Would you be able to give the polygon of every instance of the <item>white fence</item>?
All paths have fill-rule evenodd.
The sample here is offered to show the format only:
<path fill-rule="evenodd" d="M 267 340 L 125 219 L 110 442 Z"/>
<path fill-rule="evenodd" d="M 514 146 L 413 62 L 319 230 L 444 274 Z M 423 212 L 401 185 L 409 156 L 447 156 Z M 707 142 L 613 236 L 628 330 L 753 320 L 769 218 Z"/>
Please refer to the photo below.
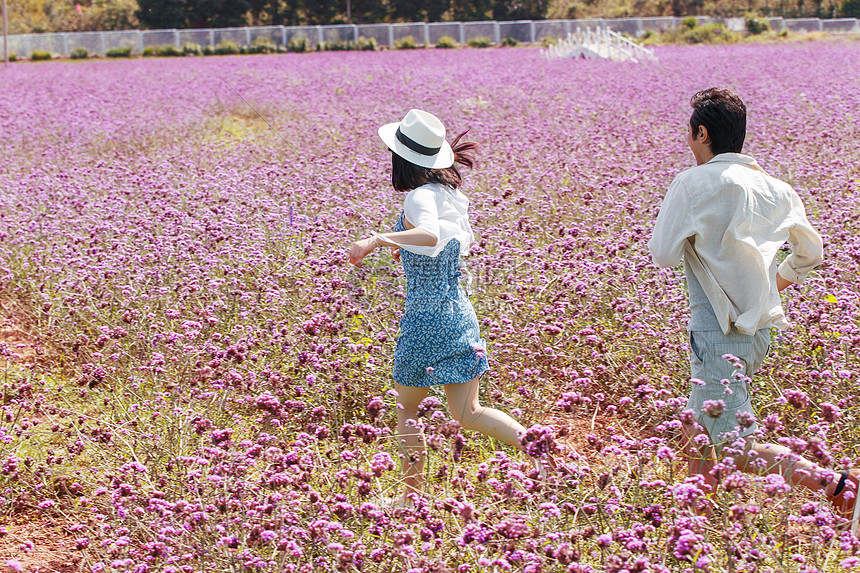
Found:
<path fill-rule="evenodd" d="M 147 47 L 167 45 L 181 46 L 190 43 L 213 47 L 224 41 L 232 41 L 247 47 L 260 38 L 266 38 L 276 45 L 286 46 L 294 38 L 304 38 L 313 44 L 340 41 L 357 41 L 361 38 L 374 38 L 378 45 L 391 47 L 404 37 L 411 36 L 417 44 L 435 45 L 441 37 L 448 36 L 463 44 L 474 38 L 488 38 L 491 43 L 498 44 L 504 39 L 511 38 L 521 43 L 535 43 L 546 37 L 565 38 L 570 34 L 586 28 L 605 28 L 637 38 L 648 30 L 663 31 L 676 28 L 683 19 L 669 17 L 608 19 L 520 21 L 492 21 L 311 26 L 305 27 L 272 26 L 262 27 L 207 29 L 142 30 L 13 35 L 9 37 L 9 51 L 27 59 L 33 51 L 47 51 L 55 55 L 68 56 L 74 48 L 82 47 L 92 54 L 104 54 L 111 48 L 131 48 L 132 53 L 139 54 Z M 771 18 L 771 29 L 779 31 L 860 34 L 860 22 L 856 19 L 793 19 Z M 698 17 L 701 23 L 721 21 L 734 28 L 743 27 L 743 19 L 724 20 L 705 17 Z"/>

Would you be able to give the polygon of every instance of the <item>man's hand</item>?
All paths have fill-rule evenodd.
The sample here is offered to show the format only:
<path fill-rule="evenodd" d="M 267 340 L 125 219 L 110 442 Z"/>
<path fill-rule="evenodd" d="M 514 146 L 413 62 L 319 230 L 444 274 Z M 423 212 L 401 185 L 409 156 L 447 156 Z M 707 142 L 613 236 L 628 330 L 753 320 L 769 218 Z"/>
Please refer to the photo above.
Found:
<path fill-rule="evenodd" d="M 777 272 L 776 281 L 778 292 L 782 292 L 786 288 L 794 283 L 784 278 Z"/>

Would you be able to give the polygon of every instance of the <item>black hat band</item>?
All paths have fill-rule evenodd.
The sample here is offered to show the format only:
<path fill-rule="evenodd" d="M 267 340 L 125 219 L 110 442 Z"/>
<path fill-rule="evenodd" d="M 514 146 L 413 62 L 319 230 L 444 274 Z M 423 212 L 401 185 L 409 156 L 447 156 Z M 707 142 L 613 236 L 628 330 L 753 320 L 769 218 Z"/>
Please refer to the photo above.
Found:
<path fill-rule="evenodd" d="M 418 143 L 402 133 L 399 126 L 398 127 L 395 133 L 396 139 L 411 150 L 422 155 L 429 156 L 434 156 L 441 150 L 441 146 L 433 148 L 424 146 Z"/>

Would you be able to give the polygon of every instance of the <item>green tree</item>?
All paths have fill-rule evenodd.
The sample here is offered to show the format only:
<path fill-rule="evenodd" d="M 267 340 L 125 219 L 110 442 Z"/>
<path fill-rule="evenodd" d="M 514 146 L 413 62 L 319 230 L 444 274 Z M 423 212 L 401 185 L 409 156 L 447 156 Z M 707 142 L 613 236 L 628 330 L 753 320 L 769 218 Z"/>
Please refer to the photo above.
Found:
<path fill-rule="evenodd" d="M 545 19 L 549 8 L 550 0 L 494 0 L 492 8 L 492 17 L 496 20 L 536 20 Z"/>
<path fill-rule="evenodd" d="M 677 17 L 694 16 L 702 14 L 703 0 L 671 0 L 672 14 L 670 15 Z"/>
<path fill-rule="evenodd" d="M 137 6 L 136 0 L 80 0 L 76 1 L 52 0 L 10 0 L 7 5 L 9 10 L 9 32 L 13 34 L 31 33 L 129 29 L 137 27 L 138 23 L 135 17 Z"/>
<path fill-rule="evenodd" d="M 62 15 L 55 7 L 53 2 L 42 0 L 22 0 L 7 3 L 9 27 L 9 33 L 14 34 L 51 32 L 62 30 Z"/>
<path fill-rule="evenodd" d="M 187 8 L 185 2 L 178 2 L 171 0 L 138 0 L 139 8 L 135 14 L 143 27 L 156 29 L 169 28 L 182 28 L 186 27 L 187 19 Z"/>
<path fill-rule="evenodd" d="M 102 0 L 94 2 L 92 6 L 93 10 L 92 18 L 93 24 L 92 30 L 124 30 L 136 28 L 140 25 L 135 16 L 135 12 L 138 7 L 136 0 Z"/>
<path fill-rule="evenodd" d="M 262 24 L 295 26 L 308 25 L 341 24 L 347 22 L 347 5 L 346 0 L 329 0 L 321 2 L 310 0 L 245 0 L 249 8 L 250 22 Z M 378 0 L 351 0 L 352 22 L 370 22 L 385 21 L 388 15 L 387 11 L 379 9 L 384 5 Z"/>
<path fill-rule="evenodd" d="M 841 17 L 852 18 L 860 18 L 860 0 L 844 0 L 840 8 L 839 13 Z"/>
<path fill-rule="evenodd" d="M 389 21 L 391 17 L 391 10 L 389 5 L 393 2 L 386 3 L 376 0 L 351 0 L 353 23 L 372 23 Z M 451 0 L 428 0 L 423 3 L 427 21 L 432 21 L 440 19 L 442 13 L 444 13 Z M 446 6 L 437 15 L 438 7 L 441 3 Z"/>
<path fill-rule="evenodd" d="M 260 24 L 294 26 L 306 24 L 303 8 L 303 3 L 292 0 L 251 0 L 252 6 L 251 10 L 263 15 L 267 19 L 260 21 L 258 20 Z"/>
<path fill-rule="evenodd" d="M 139 9 L 135 14 L 144 27 L 153 28 L 195 28 L 240 26 L 246 23 L 246 15 L 252 7 L 249 0 L 138 0 Z"/>
<path fill-rule="evenodd" d="M 489 19 L 492 11 L 493 0 L 451 0 L 451 13 L 453 21 L 472 21 Z"/>
<path fill-rule="evenodd" d="M 822 18 L 822 8 L 823 0 L 813 0 L 813 3 L 815 7 L 814 13 L 815 17 L 820 18 Z"/>
<path fill-rule="evenodd" d="M 400 21 L 423 21 L 432 22 L 442 20 L 444 15 L 451 9 L 452 0 L 429 0 L 425 1 L 415 0 L 391 0 L 389 4 L 390 6 L 390 15 L 393 20 Z M 381 2 L 371 0 L 363 3 L 371 3 L 376 5 L 384 11 L 384 7 Z"/>

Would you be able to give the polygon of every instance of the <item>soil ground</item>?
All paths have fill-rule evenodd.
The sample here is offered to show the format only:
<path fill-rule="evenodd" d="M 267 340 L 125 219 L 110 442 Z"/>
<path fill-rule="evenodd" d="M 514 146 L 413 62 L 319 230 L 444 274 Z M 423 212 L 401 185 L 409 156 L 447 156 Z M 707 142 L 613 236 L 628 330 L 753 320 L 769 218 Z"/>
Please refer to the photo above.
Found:
<path fill-rule="evenodd" d="M 19 513 L 0 519 L 0 572 L 4 573 L 16 571 L 31 573 L 77 573 L 80 569 L 80 557 L 75 556 L 73 536 L 64 525 L 50 518 L 33 514 Z"/>
<path fill-rule="evenodd" d="M 10 352 L 17 355 L 8 359 L 4 356 L 0 356 L 0 369 L 4 369 L 9 361 L 19 364 L 30 364 L 36 361 L 41 352 L 42 346 L 36 338 L 28 332 L 26 320 L 22 317 L 16 317 L 0 306 L 0 343 L 4 343 Z"/>
<path fill-rule="evenodd" d="M 77 573 L 80 569 L 79 564 L 80 558 L 74 555 L 74 535 L 66 529 L 66 525 L 54 519 L 34 513 L 3 511 L 0 507 L 0 573 L 19 571 L 30 573 Z M 13 366 L 24 366 L 35 363 L 43 354 L 43 344 L 32 334 L 25 317 L 17 316 L 0 305 L 0 343 L 5 344 L 13 357 L 0 356 L 0 374 Z"/>

